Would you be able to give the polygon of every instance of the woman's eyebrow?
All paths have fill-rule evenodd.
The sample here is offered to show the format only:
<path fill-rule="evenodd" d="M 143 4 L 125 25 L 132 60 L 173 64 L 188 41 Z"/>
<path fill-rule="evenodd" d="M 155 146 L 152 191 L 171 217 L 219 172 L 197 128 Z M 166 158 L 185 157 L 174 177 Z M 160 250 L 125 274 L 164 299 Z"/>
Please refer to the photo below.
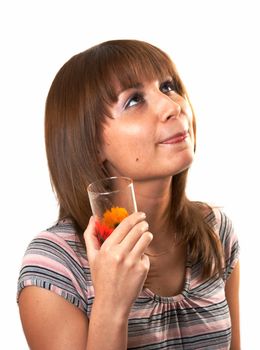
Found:
<path fill-rule="evenodd" d="M 141 83 L 136 83 L 131 85 L 130 85 L 126 87 L 122 88 L 117 92 L 117 96 L 118 96 L 122 93 L 130 89 L 144 88 L 143 87 L 145 86 Z"/>

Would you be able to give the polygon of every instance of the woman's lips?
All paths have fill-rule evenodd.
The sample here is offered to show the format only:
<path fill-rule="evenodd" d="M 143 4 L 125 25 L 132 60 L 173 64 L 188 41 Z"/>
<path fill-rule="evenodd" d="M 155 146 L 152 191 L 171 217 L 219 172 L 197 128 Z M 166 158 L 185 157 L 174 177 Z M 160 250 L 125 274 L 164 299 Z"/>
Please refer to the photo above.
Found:
<path fill-rule="evenodd" d="M 172 136 L 171 136 L 160 142 L 160 144 L 176 144 L 182 142 L 187 138 L 188 134 L 188 132 L 186 131 L 182 132 L 179 132 L 175 134 Z"/>

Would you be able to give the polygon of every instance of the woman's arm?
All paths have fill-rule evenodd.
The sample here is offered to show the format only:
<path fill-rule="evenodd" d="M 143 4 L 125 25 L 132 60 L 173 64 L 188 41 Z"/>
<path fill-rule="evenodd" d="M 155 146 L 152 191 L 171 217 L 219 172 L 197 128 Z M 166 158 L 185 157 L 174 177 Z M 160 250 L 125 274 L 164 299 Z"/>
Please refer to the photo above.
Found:
<path fill-rule="evenodd" d="M 226 283 L 225 292 L 230 312 L 232 327 L 232 333 L 231 350 L 240 350 L 240 326 L 239 303 L 239 289 L 240 271 L 239 262 L 238 262 L 235 267 L 231 274 Z"/>
<path fill-rule="evenodd" d="M 92 218 L 84 235 L 86 243 L 88 260 L 90 267 L 92 280 L 95 292 L 95 300 L 92 311 L 89 326 L 88 345 L 87 349 L 118 350 L 123 350 L 127 348 L 128 324 L 128 317 L 133 303 L 140 293 L 150 267 L 150 262 L 148 256 L 144 252 L 154 236 L 148 231 L 148 226 L 143 213 L 134 213 L 122 221 L 120 224 L 106 240 L 101 247 L 99 242 L 96 236 L 95 229 L 94 219 Z"/>
<path fill-rule="evenodd" d="M 134 301 L 137 297 L 142 287 L 148 272 L 150 264 L 148 256 L 144 255 L 145 250 L 152 240 L 152 234 L 147 231 L 148 226 L 142 213 L 135 213 L 123 220 L 101 247 L 96 237 L 94 220 L 91 220 L 84 235 L 86 242 L 87 252 L 95 294 L 90 320 L 80 309 L 53 292 L 34 286 L 23 288 L 19 298 L 19 305 L 21 320 L 27 341 L 31 350 L 101 350 L 126 350 L 127 344 L 128 316 Z"/>
<path fill-rule="evenodd" d="M 87 337 L 88 333 L 88 322 L 87 318 L 81 310 L 55 293 L 39 287 L 30 286 L 23 289 L 19 298 L 19 310 L 24 332 L 30 349 L 35 350 L 40 350 L 79 349 L 86 350 Z"/>
<path fill-rule="evenodd" d="M 30 349 L 35 350 L 84 350 L 105 349 L 122 350 L 127 348 L 127 328 L 128 324 L 127 319 L 121 319 L 115 314 L 115 310 L 109 310 L 107 305 L 99 306 L 94 304 L 90 323 L 84 313 L 75 306 L 58 295 L 45 289 L 33 286 L 24 288 L 21 294 L 19 300 L 20 315 L 25 335 Z M 92 343 L 87 345 L 88 340 Z"/>

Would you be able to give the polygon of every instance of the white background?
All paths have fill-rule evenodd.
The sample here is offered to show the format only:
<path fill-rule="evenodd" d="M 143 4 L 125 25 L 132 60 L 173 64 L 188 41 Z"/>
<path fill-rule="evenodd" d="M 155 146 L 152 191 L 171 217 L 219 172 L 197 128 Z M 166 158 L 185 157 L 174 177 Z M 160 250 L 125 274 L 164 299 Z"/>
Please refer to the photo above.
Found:
<path fill-rule="evenodd" d="M 52 80 L 60 67 L 73 55 L 101 41 L 119 38 L 131 38 L 145 40 L 154 44 L 168 52 L 176 63 L 189 92 L 197 115 L 198 131 L 198 143 L 196 159 L 190 174 L 188 192 L 192 199 L 204 200 L 222 206 L 234 223 L 241 243 L 241 320 L 243 349 L 253 350 L 259 348 L 257 317 L 259 313 L 259 227 L 258 223 L 259 201 L 259 106 L 260 55 L 258 50 L 260 29 L 259 12 L 256 1 L 201 0 L 181 1 L 145 1 L 139 0 L 123 1 L 38 1 L 9 1 L 1 2 L 0 15 L 0 82 L 1 86 L 0 109 L 1 204 L 1 251 L 0 255 L 1 281 L 0 310 L 1 332 L 1 349 L 28 349 L 20 324 L 16 299 L 16 284 L 21 260 L 27 245 L 33 236 L 53 223 L 57 216 L 57 206 L 50 185 L 44 150 L 43 121 L 45 99 Z"/>

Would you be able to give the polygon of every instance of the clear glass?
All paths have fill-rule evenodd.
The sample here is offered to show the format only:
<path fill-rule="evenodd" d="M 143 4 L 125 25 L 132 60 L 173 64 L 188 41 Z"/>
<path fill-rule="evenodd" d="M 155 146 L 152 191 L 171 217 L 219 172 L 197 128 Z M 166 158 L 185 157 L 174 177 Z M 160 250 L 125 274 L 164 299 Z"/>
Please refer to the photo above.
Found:
<path fill-rule="evenodd" d="M 89 185 L 87 190 L 93 215 L 95 217 L 97 236 L 102 244 L 124 218 L 137 211 L 134 189 L 132 179 L 125 177 L 110 177 L 92 183 Z"/>

